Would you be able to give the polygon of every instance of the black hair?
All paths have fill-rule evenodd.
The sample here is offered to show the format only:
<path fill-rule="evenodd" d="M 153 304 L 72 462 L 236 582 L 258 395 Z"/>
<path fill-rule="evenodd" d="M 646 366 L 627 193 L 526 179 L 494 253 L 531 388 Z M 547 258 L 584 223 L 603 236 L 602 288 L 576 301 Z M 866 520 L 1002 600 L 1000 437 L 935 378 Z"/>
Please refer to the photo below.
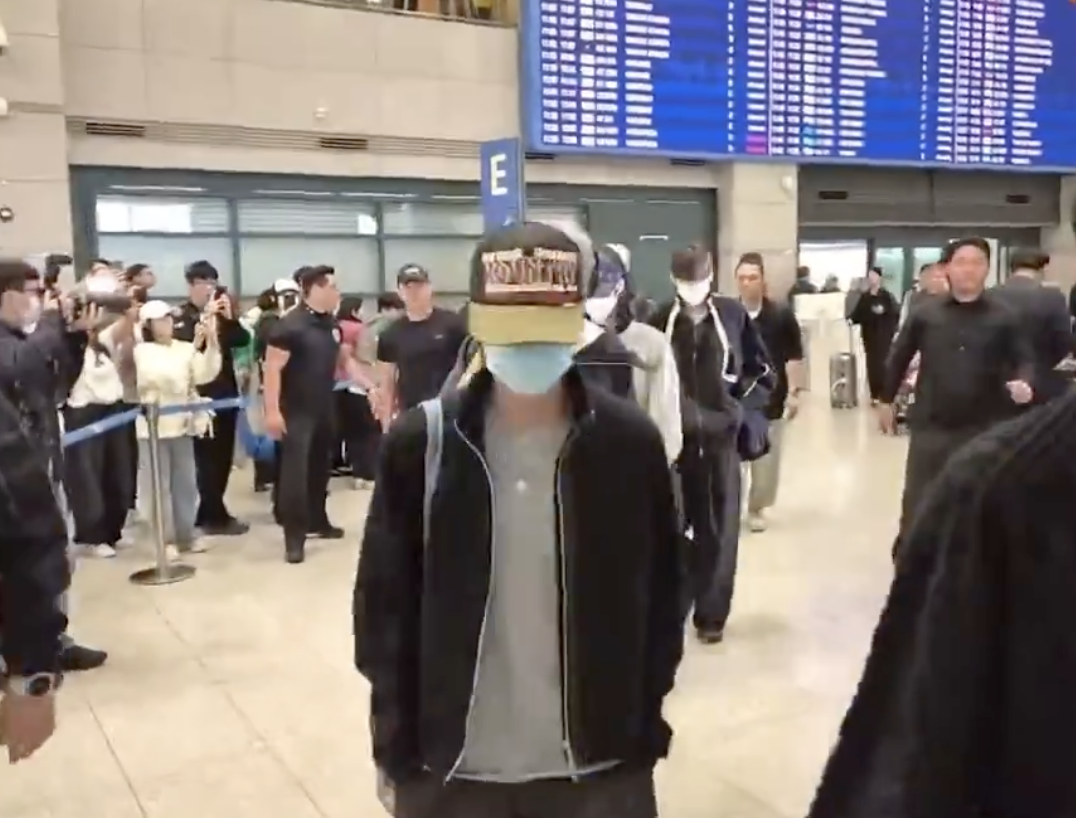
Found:
<path fill-rule="evenodd" d="M 113 263 L 109 260 L 104 258 L 99 257 L 97 258 L 93 258 L 90 262 L 90 268 L 92 268 L 100 265 L 101 266 L 111 267 Z"/>
<path fill-rule="evenodd" d="M 135 278 L 150 269 L 150 265 L 143 263 L 136 263 L 127 267 L 125 271 L 126 274 L 129 279 Z"/>
<path fill-rule="evenodd" d="M 1 259 L 0 264 L 0 294 L 11 291 L 21 292 L 25 290 L 27 282 L 39 279 L 40 275 L 34 266 L 20 259 Z"/>
<path fill-rule="evenodd" d="M 277 294 L 274 287 L 270 287 L 259 294 L 256 301 L 256 306 L 264 312 L 274 310 L 277 305 Z"/>
<path fill-rule="evenodd" d="M 192 263 L 186 268 L 185 274 L 185 278 L 188 283 L 193 283 L 197 281 L 211 281 L 215 282 L 219 280 L 219 272 L 208 260 L 200 260 Z"/>
<path fill-rule="evenodd" d="M 297 281 L 304 296 L 309 294 L 313 287 L 323 284 L 328 277 L 336 275 L 333 267 L 325 265 L 319 265 L 314 267 L 301 268 L 297 273 Z"/>
<path fill-rule="evenodd" d="M 741 255 L 738 260 L 736 265 L 736 269 L 742 266 L 748 265 L 757 267 L 762 275 L 765 276 L 765 267 L 763 258 L 761 254 L 757 252 L 746 252 Z"/>
<path fill-rule="evenodd" d="M 155 341 L 152 331 L 152 329 L 148 321 L 141 326 L 141 335 L 142 341 L 147 343 Z"/>
<path fill-rule="evenodd" d="M 304 265 L 293 271 L 292 278 L 296 284 L 300 284 L 303 278 L 306 277 L 313 268 L 308 265 Z"/>
<path fill-rule="evenodd" d="M 985 255 L 988 262 L 991 257 L 991 253 L 990 246 L 986 239 L 979 237 L 967 237 L 952 241 L 943 249 L 941 257 L 939 261 L 943 264 L 950 264 L 958 251 L 966 247 L 976 248 Z"/>
<path fill-rule="evenodd" d="M 405 306 L 400 296 L 394 292 L 383 292 L 377 299 L 377 306 L 378 312 L 382 312 L 390 310 L 403 310 Z"/>
<path fill-rule="evenodd" d="M 884 278 L 884 271 L 880 266 L 874 265 L 869 268 L 869 272 L 875 273 L 880 277 Z"/>
<path fill-rule="evenodd" d="M 148 290 L 144 287 L 137 286 L 130 288 L 129 295 L 133 303 L 140 304 L 145 304 L 148 299 Z"/>
<path fill-rule="evenodd" d="M 918 274 L 921 276 L 935 267 L 935 263 L 932 262 L 923 264 L 919 267 Z"/>
<path fill-rule="evenodd" d="M 363 299 L 358 296 L 347 296 L 341 300 L 337 316 L 338 320 L 347 320 L 352 319 L 355 313 L 362 309 L 363 303 Z"/>
<path fill-rule="evenodd" d="M 1009 268 L 1010 272 L 1015 272 L 1021 270 L 1027 270 L 1039 273 L 1043 272 L 1050 262 L 1050 255 L 1040 250 L 1030 249 L 1024 249 L 1013 252 L 1010 257 L 1009 264 Z"/>
<path fill-rule="evenodd" d="M 809 266 L 805 265 L 799 265 L 796 270 L 796 278 L 806 278 L 810 276 L 810 270 Z"/>

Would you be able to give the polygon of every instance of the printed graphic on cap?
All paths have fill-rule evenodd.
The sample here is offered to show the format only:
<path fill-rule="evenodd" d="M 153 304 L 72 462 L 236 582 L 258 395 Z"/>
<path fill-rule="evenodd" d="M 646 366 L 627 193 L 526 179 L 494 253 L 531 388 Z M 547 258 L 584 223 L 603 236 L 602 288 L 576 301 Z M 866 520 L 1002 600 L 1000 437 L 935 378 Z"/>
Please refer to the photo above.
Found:
<path fill-rule="evenodd" d="M 483 287 L 486 295 L 577 294 L 579 290 L 579 253 L 539 248 L 527 253 L 519 249 L 483 252 L 480 257 L 483 277 Z"/>

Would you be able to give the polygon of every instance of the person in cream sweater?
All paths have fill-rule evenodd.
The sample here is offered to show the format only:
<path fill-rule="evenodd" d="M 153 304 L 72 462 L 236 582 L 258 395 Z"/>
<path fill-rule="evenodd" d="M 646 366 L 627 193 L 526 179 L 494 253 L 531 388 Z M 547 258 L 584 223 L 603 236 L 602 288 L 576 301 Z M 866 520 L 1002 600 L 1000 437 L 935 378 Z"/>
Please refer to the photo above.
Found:
<path fill-rule="evenodd" d="M 134 360 L 140 403 L 166 407 L 200 402 L 197 386 L 210 382 L 220 371 L 222 360 L 216 332 L 202 324 L 197 328 L 194 344 L 174 339 L 172 311 L 167 303 L 155 299 L 144 304 L 139 312 L 143 340 L 134 347 Z M 161 416 L 158 424 L 163 524 L 169 556 L 174 559 L 181 551 L 203 551 L 196 538 L 195 522 L 199 500 L 194 452 L 194 437 L 208 433 L 211 419 L 206 411 Z M 141 416 L 137 422 L 139 453 L 138 495 L 143 519 L 152 520 L 152 479 L 149 472 L 148 429 L 145 418 Z"/>

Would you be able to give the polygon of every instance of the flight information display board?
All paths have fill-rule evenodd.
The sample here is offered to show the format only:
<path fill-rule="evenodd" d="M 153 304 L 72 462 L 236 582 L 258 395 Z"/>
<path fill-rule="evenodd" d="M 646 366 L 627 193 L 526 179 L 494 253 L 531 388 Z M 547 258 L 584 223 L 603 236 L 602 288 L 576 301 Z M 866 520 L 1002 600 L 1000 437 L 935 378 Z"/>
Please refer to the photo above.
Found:
<path fill-rule="evenodd" d="M 698 159 L 753 157 L 805 162 L 841 162 L 1071 171 L 1076 168 L 1076 0 L 531 0 L 523 5 L 523 106 L 528 148 L 542 152 L 635 155 Z"/>

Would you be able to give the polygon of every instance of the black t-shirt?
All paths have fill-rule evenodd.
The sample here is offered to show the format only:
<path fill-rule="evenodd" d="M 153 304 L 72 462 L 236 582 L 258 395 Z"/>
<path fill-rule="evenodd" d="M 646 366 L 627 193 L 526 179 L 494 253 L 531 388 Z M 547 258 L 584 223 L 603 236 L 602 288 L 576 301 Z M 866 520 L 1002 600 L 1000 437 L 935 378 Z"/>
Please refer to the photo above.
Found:
<path fill-rule="evenodd" d="M 395 365 L 397 372 L 396 393 L 400 409 L 411 408 L 426 400 L 436 397 L 455 365 L 460 348 L 467 336 L 464 319 L 456 313 L 436 308 L 426 320 L 414 321 L 404 315 L 387 328 L 378 338 L 378 361 Z"/>
<path fill-rule="evenodd" d="M 776 371 L 777 385 L 771 394 L 766 416 L 772 420 L 780 419 L 783 415 L 789 388 L 786 367 L 788 361 L 804 359 L 801 330 L 792 309 L 767 300 L 763 301 L 760 311 L 752 317 L 756 327 L 768 351 L 771 363 Z"/>
<path fill-rule="evenodd" d="M 324 414 L 332 411 L 334 404 L 332 400 L 341 336 L 337 320 L 330 314 L 317 313 L 304 305 L 299 305 L 273 323 L 269 331 L 267 341 L 268 346 L 286 350 L 290 356 L 282 372 L 280 404 L 284 414 Z"/>

